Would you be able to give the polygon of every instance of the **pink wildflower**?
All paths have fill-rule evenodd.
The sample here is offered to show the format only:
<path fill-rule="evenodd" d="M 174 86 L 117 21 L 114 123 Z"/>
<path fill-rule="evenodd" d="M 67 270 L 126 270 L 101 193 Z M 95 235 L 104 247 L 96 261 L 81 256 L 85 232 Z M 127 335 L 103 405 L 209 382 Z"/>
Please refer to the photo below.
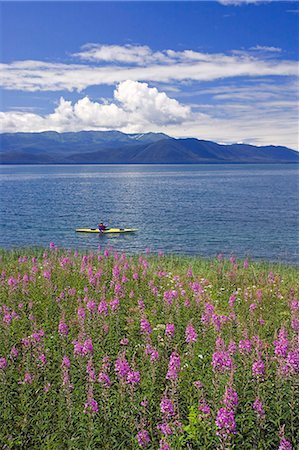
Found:
<path fill-rule="evenodd" d="M 161 400 L 160 404 L 160 408 L 161 412 L 165 418 L 169 418 L 175 414 L 173 404 L 170 399 L 164 396 Z"/>
<path fill-rule="evenodd" d="M 299 373 L 299 349 L 297 349 L 293 352 L 289 352 L 287 356 L 287 362 L 288 366 L 292 368 L 295 371 L 293 372 Z"/>
<path fill-rule="evenodd" d="M 278 340 L 276 340 L 273 342 L 275 349 L 275 355 L 279 357 L 283 357 L 283 358 L 287 356 L 288 349 L 288 345 L 287 332 L 284 328 L 282 328 L 279 333 Z"/>
<path fill-rule="evenodd" d="M 239 350 L 241 354 L 247 354 L 251 352 L 251 341 L 248 339 L 244 339 L 246 340 L 240 340 L 239 345 Z"/>
<path fill-rule="evenodd" d="M 84 410 L 85 414 L 87 412 L 91 414 L 94 413 L 98 413 L 98 404 L 96 400 L 92 397 L 88 399 L 88 400 L 85 404 Z"/>
<path fill-rule="evenodd" d="M 85 310 L 83 307 L 79 307 L 81 308 L 78 308 L 77 314 L 79 319 L 84 320 L 86 315 Z"/>
<path fill-rule="evenodd" d="M 259 359 L 260 360 L 255 361 L 252 366 L 252 372 L 253 376 L 257 377 L 262 376 L 265 374 L 265 366 L 263 360 Z"/>
<path fill-rule="evenodd" d="M 180 369 L 180 357 L 178 353 L 177 352 L 173 352 L 170 357 L 170 359 L 168 367 L 168 371 L 166 377 L 166 379 L 168 379 L 172 381 L 176 381 L 178 377 L 178 373 Z"/>
<path fill-rule="evenodd" d="M 13 359 L 17 358 L 19 353 L 16 347 L 14 345 L 11 349 L 10 354 L 11 358 Z"/>
<path fill-rule="evenodd" d="M 165 335 L 169 337 L 173 337 L 175 332 L 175 325 L 172 323 L 168 323 L 167 325 L 166 323 L 165 330 Z"/>
<path fill-rule="evenodd" d="M 7 361 L 5 357 L 1 357 L 0 360 L 0 370 L 4 370 L 7 366 Z"/>
<path fill-rule="evenodd" d="M 120 355 L 122 356 L 119 356 L 115 363 L 115 370 L 117 374 L 120 378 L 124 378 L 128 374 L 131 369 L 130 370 L 130 366 L 124 355 Z"/>
<path fill-rule="evenodd" d="M 189 323 L 186 328 L 185 332 L 186 340 L 187 343 L 196 342 L 198 336 L 194 328 L 191 323 Z"/>
<path fill-rule="evenodd" d="M 133 384 L 138 384 L 140 381 L 140 373 L 139 371 L 135 371 L 129 370 L 128 374 L 127 372 L 126 383 L 128 384 L 135 385 Z"/>
<path fill-rule="evenodd" d="M 284 436 L 280 441 L 280 446 L 279 444 L 278 450 L 293 450 L 293 447 L 289 440 L 287 440 Z"/>
<path fill-rule="evenodd" d="M 236 390 L 231 387 L 227 387 L 225 391 L 223 399 L 223 403 L 226 407 L 229 410 L 234 409 L 237 407 L 238 403 L 238 395 L 236 391 Z"/>
<path fill-rule="evenodd" d="M 143 429 L 144 430 L 139 431 L 136 437 L 138 443 L 140 447 L 145 448 L 150 443 L 150 439 L 148 431 Z"/>
<path fill-rule="evenodd" d="M 94 300 L 90 300 L 86 303 L 88 304 L 86 305 L 88 310 L 93 313 L 94 311 L 95 313 L 96 307 L 97 306 L 95 301 Z"/>
<path fill-rule="evenodd" d="M 206 400 L 204 399 L 200 399 L 199 402 L 198 406 L 198 410 L 204 415 L 210 415 L 211 411 L 211 409 Z"/>
<path fill-rule="evenodd" d="M 66 323 L 62 320 L 59 322 L 58 331 L 61 336 L 67 336 L 68 334 L 68 327 Z"/>
<path fill-rule="evenodd" d="M 142 318 L 140 321 L 140 328 L 142 332 L 147 334 L 151 334 L 152 330 L 150 323 L 146 320 L 148 319 Z"/>
<path fill-rule="evenodd" d="M 256 303 L 252 303 L 251 305 L 250 303 L 249 309 L 252 314 L 257 308 L 257 304 Z"/>
<path fill-rule="evenodd" d="M 225 408 L 220 408 L 217 414 L 216 421 L 216 425 L 218 429 L 216 433 L 217 435 L 226 439 L 232 434 L 236 434 L 236 424 L 233 410 L 229 410 Z"/>
<path fill-rule="evenodd" d="M 33 380 L 33 378 L 31 374 L 27 372 L 26 372 L 24 376 L 24 378 L 23 383 L 26 384 L 32 384 Z"/>
<path fill-rule="evenodd" d="M 108 314 L 108 306 L 106 301 L 104 300 L 103 300 L 99 303 L 98 308 L 98 312 L 99 314 L 107 316 Z"/>
<path fill-rule="evenodd" d="M 87 339 L 86 339 L 83 345 L 82 353 L 85 355 L 88 354 L 92 354 L 93 352 L 93 347 L 92 340 L 93 339 L 89 338 Z"/>
<path fill-rule="evenodd" d="M 258 398 L 257 397 L 253 404 L 253 408 L 254 410 L 257 414 L 259 419 L 263 419 L 265 416 L 265 411 L 264 411 L 262 403 L 260 399 Z"/>
<path fill-rule="evenodd" d="M 150 361 L 153 362 L 157 361 L 159 358 L 159 353 L 155 348 L 148 344 L 145 349 L 145 354 L 151 355 L 150 356 Z"/>
<path fill-rule="evenodd" d="M 168 443 L 163 439 L 159 442 L 159 449 L 157 450 L 171 450 L 171 449 Z"/>
<path fill-rule="evenodd" d="M 220 352 L 214 352 L 213 356 L 212 357 L 212 364 L 214 371 L 221 372 L 219 373 L 224 373 L 225 371 L 229 371 L 233 369 L 233 362 L 228 352 L 224 351 Z"/>
<path fill-rule="evenodd" d="M 173 433 L 172 429 L 168 423 L 166 422 L 165 422 L 158 424 L 158 426 L 157 427 L 164 436 L 172 435 Z"/>
<path fill-rule="evenodd" d="M 105 372 L 100 372 L 99 375 L 98 379 L 99 383 L 101 383 L 104 388 L 110 388 L 111 384 L 111 381 L 109 375 Z"/>

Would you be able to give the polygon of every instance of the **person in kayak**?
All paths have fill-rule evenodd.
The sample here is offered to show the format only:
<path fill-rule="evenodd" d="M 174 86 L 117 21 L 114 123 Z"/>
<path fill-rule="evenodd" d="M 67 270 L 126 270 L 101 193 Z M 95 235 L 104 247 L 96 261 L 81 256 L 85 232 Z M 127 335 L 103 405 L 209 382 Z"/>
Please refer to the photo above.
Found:
<path fill-rule="evenodd" d="M 107 228 L 103 223 L 99 223 L 98 225 L 98 229 L 101 231 L 103 231 L 107 229 Z"/>

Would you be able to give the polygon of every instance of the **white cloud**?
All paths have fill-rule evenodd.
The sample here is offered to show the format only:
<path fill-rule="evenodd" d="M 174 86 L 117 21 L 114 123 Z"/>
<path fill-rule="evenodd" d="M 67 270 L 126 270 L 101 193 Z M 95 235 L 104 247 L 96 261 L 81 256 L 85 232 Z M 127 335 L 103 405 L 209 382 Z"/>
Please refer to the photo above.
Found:
<path fill-rule="evenodd" d="M 218 0 L 219 3 L 225 6 L 239 6 L 245 4 L 255 4 L 269 2 L 272 0 Z"/>
<path fill-rule="evenodd" d="M 21 131 L 26 132 L 53 130 L 61 132 L 66 131 L 117 129 L 129 128 L 143 131 L 143 127 L 162 126 L 174 123 L 178 124 L 187 119 L 191 113 L 189 107 L 180 104 L 177 100 L 169 98 L 164 92 L 160 92 L 155 88 L 151 88 L 145 83 L 128 80 L 119 84 L 114 92 L 115 102 L 110 103 L 104 102 L 100 103 L 91 101 L 87 96 L 73 104 L 62 97 L 55 111 L 51 114 L 43 116 L 36 114 L 11 111 L 0 113 L 2 125 L 2 132 L 12 132 Z"/>
<path fill-rule="evenodd" d="M 92 64 L 67 64 L 37 61 L 18 61 L 0 65 L 0 76 L 3 88 L 9 90 L 38 91 L 70 91 L 74 90 L 81 91 L 91 86 L 102 85 L 114 85 L 129 79 L 135 81 L 146 81 L 166 83 L 188 81 L 210 81 L 219 79 L 239 77 L 284 76 L 298 76 L 298 62 L 290 60 L 262 58 L 262 52 L 258 52 L 256 56 L 244 51 L 235 53 L 231 55 L 211 53 L 205 53 L 189 50 L 178 52 L 171 50 L 164 50 L 160 52 L 154 52 L 146 46 L 101 46 L 97 46 L 87 51 L 92 51 L 96 55 L 99 50 L 101 59 Z M 106 58 L 104 66 L 102 60 Z"/>
<path fill-rule="evenodd" d="M 296 84 L 278 86 L 262 83 L 253 91 L 250 85 L 241 87 L 232 85 L 228 87 L 224 85 L 203 90 L 202 94 L 214 95 L 218 102 L 211 104 L 200 104 L 194 105 L 194 111 L 175 100 L 170 98 L 164 93 L 143 83 L 128 80 L 119 84 L 114 91 L 114 100 L 110 102 L 105 101 L 95 102 L 86 97 L 74 103 L 61 98 L 58 105 L 53 113 L 44 116 L 30 113 L 12 111 L 0 113 L 0 119 L 3 125 L 3 131 L 8 132 L 24 131 L 25 132 L 53 130 L 60 132 L 67 131 L 94 130 L 111 130 L 115 129 L 128 133 L 151 132 L 163 132 L 175 137 L 192 137 L 219 142 L 230 143 L 240 141 L 258 145 L 285 145 L 291 148 L 298 148 L 298 132 L 297 127 L 298 117 L 294 95 Z M 282 92 L 288 92 L 287 96 L 283 98 Z"/>
<path fill-rule="evenodd" d="M 153 52 L 148 46 L 134 45 L 123 45 L 125 46 L 115 45 L 87 44 L 82 47 L 82 51 L 71 55 L 84 61 L 101 62 L 113 62 L 131 64 L 138 64 L 142 65 L 159 61 L 168 63 L 169 59 L 163 52 Z"/>
<path fill-rule="evenodd" d="M 250 48 L 250 50 L 261 51 L 271 52 L 278 53 L 282 52 L 282 49 L 278 47 L 270 46 L 265 46 L 257 45 L 255 46 Z"/>

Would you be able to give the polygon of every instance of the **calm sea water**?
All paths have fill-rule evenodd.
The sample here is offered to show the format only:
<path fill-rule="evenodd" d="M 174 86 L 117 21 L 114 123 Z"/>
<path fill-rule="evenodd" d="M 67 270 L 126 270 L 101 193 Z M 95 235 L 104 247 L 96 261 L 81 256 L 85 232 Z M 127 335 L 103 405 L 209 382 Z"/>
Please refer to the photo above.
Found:
<path fill-rule="evenodd" d="M 148 248 L 155 252 L 161 250 L 166 253 L 213 256 L 220 252 L 229 255 L 295 263 L 299 263 L 299 201 L 298 166 L 294 165 L 135 165 L 81 165 L 77 166 L 0 166 L 0 214 L 1 226 L 0 247 L 8 248 L 37 245 L 48 246 L 52 240 L 58 247 L 89 249 L 111 246 L 116 250 L 131 253 L 143 251 Z M 80 234 L 75 232 L 76 227 L 95 227 L 99 221 L 118 227 L 135 227 L 140 230 L 135 234 L 117 235 Z"/>

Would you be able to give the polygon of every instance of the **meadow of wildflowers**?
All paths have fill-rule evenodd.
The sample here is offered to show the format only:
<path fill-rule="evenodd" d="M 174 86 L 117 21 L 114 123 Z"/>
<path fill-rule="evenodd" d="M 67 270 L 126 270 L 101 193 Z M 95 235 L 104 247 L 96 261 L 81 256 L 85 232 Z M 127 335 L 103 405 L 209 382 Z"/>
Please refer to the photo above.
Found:
<path fill-rule="evenodd" d="M 0 448 L 7 449 L 181 449 L 299 449 L 299 337 L 298 268 L 278 265 L 219 258 L 206 260 L 148 254 L 131 257 L 108 250 L 85 254 L 57 249 L 53 243 L 48 250 L 0 251 L 0 328 Z"/>

